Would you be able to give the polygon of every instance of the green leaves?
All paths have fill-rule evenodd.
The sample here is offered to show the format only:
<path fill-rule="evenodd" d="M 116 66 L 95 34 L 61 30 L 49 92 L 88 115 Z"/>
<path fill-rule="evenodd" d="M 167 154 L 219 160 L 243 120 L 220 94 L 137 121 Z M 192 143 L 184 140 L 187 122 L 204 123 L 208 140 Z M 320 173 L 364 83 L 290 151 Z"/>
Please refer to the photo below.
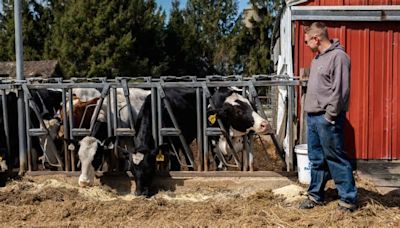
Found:
<path fill-rule="evenodd" d="M 269 47 L 278 3 L 271 1 L 251 0 L 254 12 L 258 14 L 261 20 L 251 21 L 252 28 L 244 26 L 242 12 L 238 12 L 238 0 L 188 0 L 186 8 L 179 7 L 179 0 L 174 0 L 168 21 L 165 21 L 166 15 L 157 6 L 155 0 L 100 0 L 96 1 L 60 0 L 23 0 L 23 24 L 24 60 L 58 59 L 65 77 L 102 77 L 131 76 L 190 75 L 203 76 L 213 74 L 261 74 L 270 73 L 271 65 Z M 0 61 L 15 60 L 13 1 L 4 5 L 4 12 L 0 17 Z"/>

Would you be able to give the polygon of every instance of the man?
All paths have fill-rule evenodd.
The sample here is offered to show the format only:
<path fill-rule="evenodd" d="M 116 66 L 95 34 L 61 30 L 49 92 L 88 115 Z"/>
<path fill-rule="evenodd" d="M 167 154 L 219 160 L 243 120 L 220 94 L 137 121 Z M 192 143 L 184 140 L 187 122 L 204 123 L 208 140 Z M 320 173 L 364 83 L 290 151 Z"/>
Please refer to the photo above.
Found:
<path fill-rule="evenodd" d="M 357 192 L 350 162 L 344 150 L 344 144 L 343 127 L 345 119 L 345 114 L 348 109 L 349 95 L 350 89 L 349 85 L 350 79 L 350 60 L 338 40 L 329 40 L 327 29 L 324 23 L 318 22 L 314 22 L 310 26 L 305 28 L 305 43 L 312 51 L 317 53 L 311 64 L 310 74 L 304 108 L 307 113 L 308 135 L 308 156 L 311 163 L 311 181 L 308 191 L 308 198 L 300 206 L 301 209 L 310 209 L 318 205 L 322 205 L 324 201 L 324 189 L 326 184 L 329 179 L 333 178 L 339 194 L 339 209 L 346 211 L 352 211 L 356 209 Z"/>

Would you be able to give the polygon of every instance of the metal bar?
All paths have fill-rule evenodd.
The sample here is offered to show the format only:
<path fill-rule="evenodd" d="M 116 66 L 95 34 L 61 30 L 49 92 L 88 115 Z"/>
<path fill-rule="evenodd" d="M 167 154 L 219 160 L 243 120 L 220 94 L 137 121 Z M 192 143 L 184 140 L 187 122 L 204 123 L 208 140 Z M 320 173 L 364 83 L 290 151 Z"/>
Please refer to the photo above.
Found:
<path fill-rule="evenodd" d="M 239 159 L 237 153 L 234 148 L 231 138 L 229 134 L 224 127 L 221 120 L 217 118 L 217 122 L 219 126 L 222 131 L 222 133 L 226 139 L 228 144 L 232 151 L 232 154 L 236 164 L 236 166 L 230 165 L 232 164 L 227 163 L 223 155 L 218 155 L 218 153 L 220 153 L 218 149 L 217 151 L 217 156 L 219 156 L 221 160 L 226 166 L 235 167 L 241 167 L 241 162 L 240 164 Z M 211 108 L 215 109 L 215 105 L 211 99 L 211 95 L 207 87 L 207 84 L 205 83 L 202 84 L 203 89 L 203 93 L 205 93 L 206 99 L 207 100 L 208 98 Z M 208 136 L 207 133 L 204 139 L 205 141 L 208 137 Z M 206 125 L 205 132 L 209 129 Z"/>
<path fill-rule="evenodd" d="M 315 10 L 319 10 L 323 11 L 324 10 L 328 10 L 353 11 L 370 11 L 370 10 L 374 11 L 379 10 L 398 11 L 400 10 L 400 6 L 398 5 L 348 5 L 339 5 L 335 6 L 293 6 L 291 7 L 292 11 L 304 11 Z"/>
<path fill-rule="evenodd" d="M 109 84 L 105 84 L 102 91 L 100 99 L 97 103 L 96 107 L 91 119 L 90 126 L 90 130 L 92 137 L 93 131 L 93 130 L 95 123 L 97 120 L 98 116 L 103 104 L 104 99 L 107 95 L 110 88 L 110 86 Z"/>
<path fill-rule="evenodd" d="M 158 141 L 159 145 L 163 144 L 163 137 L 161 133 L 162 125 L 162 110 L 161 95 L 165 95 L 160 90 L 161 86 L 158 85 L 157 88 L 157 104 L 156 102 L 157 108 L 157 117 Z M 157 144 L 156 146 L 158 146 Z"/>
<path fill-rule="evenodd" d="M 68 96 L 69 108 L 68 113 L 69 125 L 69 129 L 65 129 L 69 131 L 69 135 L 70 139 L 74 139 L 73 131 L 72 131 L 74 127 L 73 116 L 73 95 L 72 97 L 73 91 L 71 87 L 69 90 L 68 88 Z M 74 171 L 75 171 L 75 165 L 76 167 L 75 159 L 75 155 L 74 150 L 72 150 L 70 151 L 71 163 L 71 170 Z"/>
<path fill-rule="evenodd" d="M 249 167 L 249 148 L 250 150 L 249 145 L 249 135 L 245 135 L 244 138 L 244 142 L 243 140 L 244 146 L 244 150 L 242 154 L 242 171 L 247 171 Z"/>
<path fill-rule="evenodd" d="M 293 132 L 293 117 L 294 113 L 293 108 L 294 105 L 293 100 L 294 100 L 293 87 L 288 86 L 287 88 L 288 92 L 288 132 L 289 137 L 288 150 L 288 155 L 286 158 L 287 167 L 287 171 L 292 171 L 294 170 L 293 157 L 293 146 L 294 148 L 293 141 L 294 137 Z"/>
<path fill-rule="evenodd" d="M 217 119 L 218 124 L 222 131 L 223 135 L 224 135 L 229 146 L 231 148 L 233 157 L 237 166 L 235 167 L 241 167 L 241 162 L 239 161 L 239 157 L 237 153 L 234 148 L 231 137 L 230 138 L 229 132 L 225 129 L 221 120 L 219 119 Z M 210 104 L 212 108 L 215 108 L 215 105 L 214 105 L 212 100 L 210 98 L 209 100 Z M 227 162 L 225 165 L 229 165 Z M 223 159 L 224 161 L 226 160 L 224 159 Z"/>
<path fill-rule="evenodd" d="M 113 102 L 108 106 L 110 106 L 112 105 L 113 114 L 112 119 L 114 129 L 113 130 L 114 135 L 118 137 L 116 137 L 116 141 L 115 143 L 116 145 L 113 151 L 114 154 L 113 154 L 115 158 L 117 158 L 119 153 L 118 150 L 118 145 L 120 142 L 119 134 L 118 134 L 117 130 L 119 127 L 118 119 L 119 113 L 117 102 L 118 102 L 117 97 L 117 88 L 113 86 L 110 92 L 111 98 Z M 119 162 L 115 163 L 119 166 Z"/>
<path fill-rule="evenodd" d="M 152 89 L 151 87 L 151 106 L 152 124 L 152 133 L 154 140 L 155 145 L 154 146 L 156 147 L 162 143 L 159 143 L 159 137 L 160 139 L 158 132 L 159 132 L 158 129 L 160 129 L 158 125 L 158 121 L 157 120 L 158 116 L 157 114 L 157 110 L 160 110 L 161 113 L 161 110 L 156 108 L 158 107 L 157 103 L 158 99 L 157 98 L 157 88 L 153 87 Z"/>
<path fill-rule="evenodd" d="M 16 77 L 17 81 L 21 81 L 25 79 L 23 69 L 23 48 L 22 25 L 22 15 L 21 0 L 14 0 L 14 11 L 15 33 L 15 41 L 16 63 Z M 19 174 L 23 174 L 26 172 L 27 162 L 26 135 L 25 118 L 23 115 L 24 111 L 24 98 L 22 90 L 18 90 L 18 98 L 17 102 L 18 108 L 18 117 L 19 151 L 19 161 L 20 165 L 19 170 Z"/>
<path fill-rule="evenodd" d="M 248 135 L 249 139 L 248 141 L 250 145 L 249 144 L 249 148 L 250 148 L 248 157 L 249 161 L 249 171 L 252 172 L 254 171 L 254 158 L 253 147 L 254 149 L 253 143 L 254 145 L 253 141 L 253 137 L 254 138 L 252 134 Z"/>
<path fill-rule="evenodd" d="M 174 116 L 172 108 L 167 98 L 166 97 L 161 85 L 158 85 L 159 96 L 162 100 L 166 109 L 175 128 L 179 130 L 180 132 L 178 135 L 179 138 L 183 146 L 183 148 L 189 160 L 189 163 L 191 163 L 186 166 L 190 167 L 194 167 L 194 160 L 193 155 L 190 149 L 186 140 L 181 132 L 179 125 L 177 121 Z"/>
<path fill-rule="evenodd" d="M 100 89 L 104 87 L 100 84 L 88 83 L 65 83 L 61 84 L 53 83 L 47 83 L 43 84 L 32 84 L 28 87 L 31 89 L 39 89 L 48 88 L 61 89 L 66 88 L 64 89 L 83 88 L 93 88 Z M 136 84 L 132 83 L 128 83 L 129 87 L 134 88 L 151 88 L 152 86 L 151 84 L 147 83 L 138 83 Z M 113 87 L 117 87 L 120 85 L 117 83 L 106 83 Z"/>
<path fill-rule="evenodd" d="M 28 97 L 30 97 L 30 95 L 29 93 L 25 93 L 24 95 L 25 111 L 25 119 L 26 123 L 27 141 L 27 159 L 28 171 L 32 171 L 32 167 L 35 171 L 38 168 L 37 163 L 37 157 L 36 155 L 35 158 L 36 159 L 31 159 L 33 158 L 32 153 L 32 141 L 30 136 L 29 138 L 29 130 L 31 125 L 30 120 L 30 116 L 29 101 Z M 36 150 L 36 154 L 37 155 L 37 151 Z"/>
<path fill-rule="evenodd" d="M 23 114 L 25 111 L 23 93 L 22 89 L 18 90 L 18 122 L 19 152 L 20 165 L 19 170 L 19 174 L 21 175 L 25 173 L 27 168 L 27 152 L 26 133 L 26 129 L 25 118 Z"/>
<path fill-rule="evenodd" d="M 128 108 L 129 116 L 129 120 L 130 126 L 133 131 L 135 131 L 134 128 L 134 120 L 138 118 L 136 117 L 138 116 L 134 115 L 130 101 L 129 89 L 127 83 L 126 79 L 122 80 L 122 85 L 126 102 Z"/>
<path fill-rule="evenodd" d="M 356 10 L 321 10 L 315 9 L 317 10 L 294 10 L 292 13 L 292 20 L 317 20 L 340 21 L 400 21 L 400 10 L 395 11 L 379 10 L 362 10 L 364 11 Z"/>
<path fill-rule="evenodd" d="M 2 107 L 4 127 L 5 136 L 6 140 L 7 152 L 5 156 L 6 161 L 7 160 L 9 159 L 11 155 L 10 142 L 9 126 L 8 115 L 8 106 L 9 104 L 7 103 L 6 94 L 5 90 L 2 89 L 1 91 L 2 101 Z"/>
<path fill-rule="evenodd" d="M 104 87 L 100 84 L 88 83 L 46 83 L 44 84 L 29 84 L 28 87 L 30 89 L 44 89 L 48 88 L 61 89 L 86 88 L 95 88 L 100 89 Z M 252 83 L 257 87 L 260 86 L 265 86 L 280 85 L 282 86 L 291 85 L 295 86 L 301 83 L 297 80 L 274 80 L 269 79 L 267 80 L 257 80 Z M 242 87 L 247 85 L 247 81 L 210 81 L 206 82 L 208 87 L 226 87 L 233 86 Z M 196 82 L 164 82 L 163 85 L 164 88 L 176 88 L 189 87 L 198 88 L 202 87 L 202 81 L 198 81 Z M 151 88 L 155 87 L 160 82 L 156 82 L 152 82 L 140 83 L 128 83 L 129 88 Z M 117 87 L 120 85 L 117 83 L 110 82 L 109 85 L 113 87 Z M 0 85 L 0 88 L 9 88 L 9 85 Z M 247 79 L 250 80 L 250 78 Z"/>
<path fill-rule="evenodd" d="M 91 105 L 86 105 L 86 106 L 82 115 L 82 118 L 78 126 L 78 128 L 82 128 L 82 126 L 84 123 L 84 122 L 86 115 L 88 109 L 94 106 L 95 107 L 98 105 L 96 104 L 89 104 Z"/>
<path fill-rule="evenodd" d="M 117 99 L 117 88 L 113 87 L 111 91 L 111 96 L 113 101 L 114 102 L 110 103 L 110 107 L 112 103 L 112 107 L 114 115 L 112 117 L 114 129 L 114 135 L 117 136 L 117 129 L 119 126 L 117 119 L 118 114 Z"/>
<path fill-rule="evenodd" d="M 69 122 L 68 120 L 66 106 L 67 106 L 66 97 L 66 93 L 64 88 L 62 91 L 62 106 L 63 118 L 64 136 L 65 139 L 69 139 L 70 138 L 69 129 Z M 71 165 L 70 163 L 68 146 L 65 140 L 63 143 L 64 150 L 65 166 L 65 171 L 68 172 L 70 171 L 70 167 Z"/>
<path fill-rule="evenodd" d="M 208 157 L 209 149 L 208 140 L 208 136 L 206 135 L 207 123 L 207 101 L 206 92 L 203 88 L 202 99 L 203 97 L 202 101 L 203 125 L 202 132 L 203 130 L 203 159 L 204 171 L 206 171 L 206 173 L 209 169 L 208 164 Z M 206 87 L 205 85 L 204 83 L 204 87 Z"/>
<path fill-rule="evenodd" d="M 196 106 L 197 130 L 197 140 L 196 138 L 198 154 L 197 156 L 199 161 L 197 168 L 197 171 L 201 171 L 203 166 L 203 156 L 202 151 L 203 153 L 202 134 L 202 130 L 201 132 L 202 126 L 201 122 L 202 120 L 202 114 L 200 90 L 199 88 L 196 88 Z"/>
<path fill-rule="evenodd" d="M 112 132 L 113 126 L 112 116 L 111 101 L 111 91 L 107 96 L 107 97 L 106 101 L 108 105 L 107 106 L 107 133 L 108 137 L 111 137 L 113 134 L 113 130 Z"/>

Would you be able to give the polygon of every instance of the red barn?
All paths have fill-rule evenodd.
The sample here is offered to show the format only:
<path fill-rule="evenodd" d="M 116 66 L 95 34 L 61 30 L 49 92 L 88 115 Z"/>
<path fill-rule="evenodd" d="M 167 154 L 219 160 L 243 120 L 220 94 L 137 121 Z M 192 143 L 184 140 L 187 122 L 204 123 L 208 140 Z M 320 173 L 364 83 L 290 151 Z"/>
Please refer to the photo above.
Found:
<path fill-rule="evenodd" d="M 346 149 L 351 156 L 357 159 L 400 159 L 400 26 L 400 0 L 313 0 L 309 1 L 303 0 L 289 0 L 282 16 L 280 41 L 281 57 L 289 75 L 300 75 L 301 68 L 309 68 L 314 55 L 304 43 L 304 26 L 316 21 L 323 21 L 329 27 L 328 31 L 331 39 L 338 38 L 350 56 L 352 64 L 351 73 L 351 88 L 350 109 L 347 115 L 347 122 L 345 131 Z"/>

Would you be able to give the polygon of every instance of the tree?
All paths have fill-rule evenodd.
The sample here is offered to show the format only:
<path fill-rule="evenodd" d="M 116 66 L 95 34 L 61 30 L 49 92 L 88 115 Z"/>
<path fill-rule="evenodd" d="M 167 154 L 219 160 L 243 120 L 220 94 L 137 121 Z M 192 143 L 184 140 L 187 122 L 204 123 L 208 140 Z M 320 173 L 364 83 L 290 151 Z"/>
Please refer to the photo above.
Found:
<path fill-rule="evenodd" d="M 48 46 L 49 56 L 60 59 L 61 64 L 66 75 L 70 76 L 93 77 L 108 76 L 106 77 L 144 75 L 160 75 L 165 67 L 163 48 L 163 25 L 165 16 L 157 9 L 154 1 L 134 0 L 101 0 L 94 3 L 90 1 L 70 1 L 65 7 L 65 11 L 56 22 L 52 37 Z"/>
<path fill-rule="evenodd" d="M 22 1 L 22 29 L 23 37 L 24 59 L 27 60 L 39 60 L 43 59 L 45 41 L 49 36 L 51 25 L 51 10 L 47 5 L 45 1 L 40 1 L 40 5 L 36 0 L 29 0 L 27 1 Z M 1 46 L 0 57 L 0 61 L 15 61 L 15 34 L 13 1 L 3 2 L 3 12 L 0 16 L 0 42 Z"/>
<path fill-rule="evenodd" d="M 168 72 L 174 72 L 174 69 L 178 69 L 178 74 L 187 74 L 201 76 L 212 74 L 219 74 L 219 60 L 215 55 L 221 47 L 220 43 L 222 42 L 224 38 L 228 37 L 233 27 L 237 9 L 236 1 L 232 0 L 227 1 L 225 0 L 188 0 L 186 10 L 179 11 L 179 2 L 175 0 L 171 14 L 171 19 L 167 27 L 167 43 L 168 54 L 172 56 L 172 61 Z"/>
<path fill-rule="evenodd" d="M 246 75 L 261 74 L 268 74 L 272 72 L 271 52 L 270 48 L 271 44 L 271 39 L 273 30 L 273 26 L 276 20 L 275 16 L 279 7 L 279 0 L 271 1 L 255 0 L 251 0 L 252 9 L 261 20 L 251 20 L 252 27 L 246 27 L 242 21 L 238 22 L 234 30 L 233 43 L 235 56 L 233 61 L 238 65 L 235 68 L 238 73 Z"/>
<path fill-rule="evenodd" d="M 188 2 L 187 12 L 188 24 L 194 25 L 191 31 L 199 41 L 201 45 L 201 52 L 199 56 L 200 63 L 202 64 L 204 73 L 209 74 L 224 74 L 223 69 L 224 69 L 222 62 L 226 56 L 216 55 L 217 52 L 224 53 L 224 48 L 221 44 L 228 39 L 235 23 L 235 19 L 237 15 L 237 3 L 233 0 L 224 1 L 220 0 L 210 0 L 206 1 L 198 0 L 193 0 Z"/>

